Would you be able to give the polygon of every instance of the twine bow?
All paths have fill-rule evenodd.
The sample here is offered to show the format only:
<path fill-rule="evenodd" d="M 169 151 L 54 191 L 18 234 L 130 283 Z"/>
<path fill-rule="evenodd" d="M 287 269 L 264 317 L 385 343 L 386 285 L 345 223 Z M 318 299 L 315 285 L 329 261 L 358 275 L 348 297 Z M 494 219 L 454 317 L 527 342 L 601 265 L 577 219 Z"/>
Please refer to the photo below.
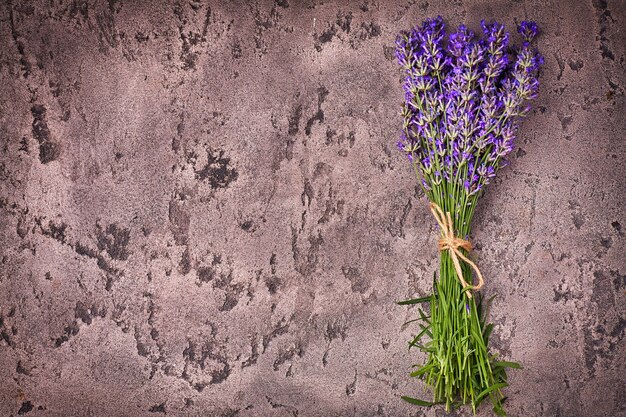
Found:
<path fill-rule="evenodd" d="M 459 279 L 464 289 L 470 287 L 474 290 L 480 289 L 484 283 L 483 277 L 478 267 L 457 249 L 462 248 L 468 251 L 472 249 L 471 243 L 467 240 L 455 236 L 454 233 L 452 218 L 449 212 L 444 213 L 442 209 L 437 204 L 430 202 L 430 209 L 440 227 L 442 235 L 438 243 L 438 247 L 439 251 L 443 251 L 448 250 Z M 476 286 L 472 285 L 464 280 L 459 258 L 465 262 L 476 272 L 479 282 Z M 471 289 L 465 292 L 468 298 L 472 298 Z"/>

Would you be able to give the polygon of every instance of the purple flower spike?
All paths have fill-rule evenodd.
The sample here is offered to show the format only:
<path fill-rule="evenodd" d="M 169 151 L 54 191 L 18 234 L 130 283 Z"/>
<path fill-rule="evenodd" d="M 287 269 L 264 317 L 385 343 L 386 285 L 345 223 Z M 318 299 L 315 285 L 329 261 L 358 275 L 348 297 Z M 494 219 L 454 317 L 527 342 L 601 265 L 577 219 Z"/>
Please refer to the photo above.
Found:
<path fill-rule="evenodd" d="M 526 42 L 530 43 L 538 33 L 538 28 L 536 23 L 532 21 L 522 21 L 519 26 L 518 31 Z"/>
<path fill-rule="evenodd" d="M 422 166 L 425 171 L 428 172 L 430 171 L 431 167 L 430 157 L 428 156 L 426 156 L 426 157 L 422 159 Z"/>
<path fill-rule="evenodd" d="M 514 149 L 518 120 L 530 110 L 529 101 L 536 97 L 539 85 L 537 76 L 544 59 L 529 45 L 539 31 L 535 22 L 523 21 L 518 28 L 524 40 L 520 47 L 509 48 L 509 34 L 499 22 L 481 21 L 482 34 L 474 34 L 463 24 L 446 37 L 443 19 L 438 17 L 427 20 L 410 31 L 400 33 L 396 40 L 396 56 L 405 73 L 404 89 L 405 101 L 402 111 L 404 126 L 398 147 L 416 167 L 425 184 L 424 189 L 433 195 L 447 195 L 449 185 L 465 191 L 466 197 L 478 195 L 482 188 L 489 183 Z"/>
<path fill-rule="evenodd" d="M 467 29 L 465 25 L 460 25 L 456 33 L 452 33 L 449 37 L 448 50 L 450 54 L 457 58 L 463 54 L 468 44 L 473 37 L 473 33 Z"/>

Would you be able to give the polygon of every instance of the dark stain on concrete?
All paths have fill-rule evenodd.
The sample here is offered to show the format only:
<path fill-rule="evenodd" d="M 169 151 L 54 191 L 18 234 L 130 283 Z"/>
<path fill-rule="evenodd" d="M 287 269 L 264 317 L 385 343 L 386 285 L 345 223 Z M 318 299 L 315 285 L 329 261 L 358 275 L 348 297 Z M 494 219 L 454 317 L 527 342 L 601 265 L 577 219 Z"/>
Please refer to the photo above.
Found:
<path fill-rule="evenodd" d="M 231 165 L 231 161 L 230 157 L 225 157 L 225 152 L 222 150 L 207 150 L 207 163 L 203 168 L 195 172 L 196 178 L 201 181 L 207 181 L 213 189 L 227 188 L 231 182 L 237 180 L 238 176 L 238 172 Z"/>
<path fill-rule="evenodd" d="M 184 275 L 186 275 L 191 271 L 192 267 L 192 262 L 189 247 L 186 246 L 181 256 L 181 259 L 179 263 L 179 272 Z"/>
<path fill-rule="evenodd" d="M 214 279 L 215 277 L 215 270 L 211 267 L 200 267 L 197 272 L 198 276 L 198 280 L 202 283 L 207 283 Z"/>
<path fill-rule="evenodd" d="M 46 227 L 40 225 L 42 232 L 44 235 L 56 240 L 61 243 L 66 243 L 66 231 L 68 227 L 65 223 L 61 222 L 57 224 L 52 221 L 49 221 Z M 37 223 L 42 224 L 38 218 Z"/>
<path fill-rule="evenodd" d="M 97 316 L 104 317 L 106 316 L 106 311 L 104 308 L 100 309 L 95 305 L 90 306 L 82 301 L 78 301 L 75 308 L 75 318 L 81 320 L 84 324 L 88 325 L 92 324 L 93 318 Z"/>
<path fill-rule="evenodd" d="M 355 369 L 354 375 L 354 379 L 351 383 L 347 385 L 345 391 L 347 396 L 350 396 L 348 397 L 355 395 L 356 391 L 357 377 L 357 372 Z"/>
<path fill-rule="evenodd" d="M 315 234 L 310 234 L 306 240 L 308 244 L 308 248 L 305 250 L 300 249 L 297 230 L 292 227 L 292 253 L 295 264 L 295 268 L 297 272 L 306 277 L 316 270 L 319 259 L 318 255 L 321 245 L 325 243 L 320 230 Z"/>
<path fill-rule="evenodd" d="M 60 347 L 72 337 L 78 334 L 80 329 L 76 321 L 75 321 L 64 328 L 63 334 L 54 340 L 54 346 L 58 348 Z"/>
<path fill-rule="evenodd" d="M 278 277 L 273 275 L 266 278 L 265 281 L 266 286 L 270 294 L 274 295 L 275 294 L 280 290 L 283 285 L 283 284 L 282 280 Z"/>
<path fill-rule="evenodd" d="M 96 264 L 106 275 L 106 283 L 105 287 L 107 291 L 110 291 L 113 283 L 115 279 L 120 277 L 124 274 L 121 270 L 111 265 L 109 261 L 95 250 L 88 247 L 77 241 L 74 245 L 74 249 L 77 254 L 83 256 L 96 260 Z"/>
<path fill-rule="evenodd" d="M 127 260 L 130 253 L 127 248 L 130 240 L 130 230 L 119 226 L 116 224 L 108 224 L 105 229 L 98 223 L 96 223 L 96 229 L 97 245 L 98 249 L 107 253 L 111 259 L 123 260 Z"/>
<path fill-rule="evenodd" d="M 149 412 L 154 413 L 160 413 L 167 414 L 166 407 L 166 402 L 164 402 L 153 406 L 148 409 Z"/>
<path fill-rule="evenodd" d="M 582 60 L 569 60 L 568 63 L 569 67 L 574 71 L 578 71 L 583 68 L 584 64 Z"/>
<path fill-rule="evenodd" d="M 0 340 L 4 341 L 8 346 L 13 348 L 15 347 L 15 343 L 12 338 L 11 335 L 13 332 L 9 330 L 9 329 L 6 324 L 2 315 L 0 315 Z"/>
<path fill-rule="evenodd" d="M 188 240 L 189 227 L 190 221 L 190 216 L 185 208 L 186 205 L 184 197 L 177 193 L 170 201 L 169 204 L 168 216 L 170 223 L 170 227 L 177 245 L 186 245 Z"/>
<path fill-rule="evenodd" d="M 43 105 L 33 105 L 31 108 L 31 112 L 33 117 L 32 128 L 32 134 L 39 144 L 39 158 L 42 164 L 46 164 L 55 160 L 60 156 L 60 147 L 53 139 L 47 123 L 47 108 Z"/>
<path fill-rule="evenodd" d="M 298 104 L 292 109 L 291 113 L 288 118 L 288 134 L 293 136 L 299 132 L 299 125 L 302 115 L 302 105 Z"/>
<path fill-rule="evenodd" d="M 344 267 L 343 266 L 341 270 L 343 274 L 350 282 L 352 291 L 357 292 L 362 294 L 368 291 L 370 287 L 369 280 L 358 270 L 360 269 L 350 266 Z"/>
<path fill-rule="evenodd" d="M 296 357 L 301 358 L 304 356 L 304 349 L 301 343 L 299 341 L 292 344 L 285 349 L 280 350 L 276 358 L 273 363 L 273 370 L 278 371 L 284 363 L 291 361 Z M 291 369 L 291 365 L 287 372 Z"/>
<path fill-rule="evenodd" d="M 246 360 L 241 363 L 241 367 L 242 369 L 256 364 L 258 359 L 260 355 L 258 348 L 257 336 L 255 334 L 252 339 L 250 346 L 251 346 L 251 351 L 250 355 Z"/>
<path fill-rule="evenodd" d="M 365 40 L 377 37 L 381 35 L 382 31 L 380 25 L 374 22 L 364 22 L 361 24 L 359 36 L 360 40 Z"/>
<path fill-rule="evenodd" d="M 607 30 L 614 21 L 614 20 L 608 7 L 608 2 L 605 0 L 593 0 L 592 4 L 596 11 L 599 29 L 597 34 L 597 38 L 600 43 L 600 49 L 602 58 L 606 59 L 615 60 L 615 56 L 613 52 L 610 48 L 610 41 L 607 36 Z"/>
<path fill-rule="evenodd" d="M 322 105 L 330 92 L 323 86 L 318 88 L 318 108 L 316 113 L 312 117 L 307 120 L 305 128 L 305 134 L 310 137 L 312 129 L 315 122 L 322 123 L 324 122 L 324 116 L 325 118 L 324 112 L 322 109 Z"/>
<path fill-rule="evenodd" d="M 185 368 L 182 377 L 189 382 L 196 391 L 201 392 L 209 385 L 222 383 L 227 380 L 232 371 L 231 367 L 221 350 L 213 339 L 196 342 L 188 339 L 188 344 L 183 353 L 183 357 L 185 361 Z M 212 336 L 214 337 L 216 332 L 213 327 Z M 192 372 L 194 376 L 189 373 Z"/>
<path fill-rule="evenodd" d="M 262 353 L 264 353 L 269 346 L 272 340 L 282 335 L 286 334 L 289 330 L 290 324 L 290 320 L 283 316 L 277 325 L 273 329 L 269 334 L 263 336 L 262 341 L 263 350 Z"/>
<path fill-rule="evenodd" d="M 303 191 L 301 195 L 301 199 L 302 205 L 306 207 L 310 207 L 314 197 L 315 193 L 313 187 L 311 183 L 307 178 L 304 183 L 304 187 Z"/>
<path fill-rule="evenodd" d="M 33 404 L 29 401 L 24 401 L 18 411 L 18 415 L 23 415 L 28 413 L 34 409 L 34 408 Z"/>
<path fill-rule="evenodd" d="M 345 341 L 347 337 L 347 324 L 339 320 L 334 321 L 329 321 L 326 326 L 325 337 L 331 342 L 336 339 L 341 338 L 342 341 Z"/>

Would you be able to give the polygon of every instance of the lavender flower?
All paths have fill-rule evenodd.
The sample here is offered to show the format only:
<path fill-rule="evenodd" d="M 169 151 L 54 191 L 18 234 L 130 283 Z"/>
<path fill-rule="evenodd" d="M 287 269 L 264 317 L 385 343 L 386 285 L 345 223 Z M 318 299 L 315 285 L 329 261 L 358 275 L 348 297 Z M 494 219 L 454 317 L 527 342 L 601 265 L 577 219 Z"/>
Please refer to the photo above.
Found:
<path fill-rule="evenodd" d="M 425 194 L 434 205 L 453 220 L 454 235 L 468 238 L 475 207 L 482 190 L 494 179 L 498 170 L 507 164 L 507 158 L 514 149 L 519 120 L 529 112 L 529 101 L 536 97 L 539 85 L 538 74 L 544 60 L 531 45 L 538 32 L 535 22 L 523 21 L 517 29 L 523 41 L 519 47 L 510 46 L 510 35 L 501 23 L 481 21 L 482 39 L 462 24 L 446 38 L 444 21 L 437 17 L 398 35 L 396 55 L 405 75 L 404 84 L 405 103 L 402 108 L 403 128 L 398 147 L 415 167 Z M 515 363 L 497 361 L 487 350 L 488 326 L 479 316 L 480 308 L 471 296 L 467 303 L 460 281 L 466 286 L 463 276 L 471 282 L 471 272 L 460 270 L 461 266 L 449 255 L 442 253 L 439 279 L 435 279 L 433 293 L 429 300 L 431 315 L 419 334 L 410 344 L 428 353 L 428 361 L 411 374 L 425 380 L 433 389 L 435 403 L 445 403 L 448 410 L 460 402 L 471 403 L 474 413 L 487 394 L 497 415 L 505 415 L 502 403 L 504 396 L 499 389 L 507 385 L 505 367 L 518 367 Z M 408 397 L 401 397 L 410 403 L 422 405 L 431 403 Z M 417 344 L 425 333 L 432 339 L 426 344 Z M 417 298 L 406 304 L 425 301 Z M 460 251 L 469 250 L 467 246 L 460 246 Z"/>
<path fill-rule="evenodd" d="M 444 22 L 441 17 L 427 20 L 410 31 L 401 33 L 396 40 L 396 56 L 405 73 L 405 103 L 403 107 L 404 128 L 398 146 L 416 165 L 428 196 L 433 201 L 448 194 L 466 199 L 457 206 L 464 207 L 474 202 L 485 185 L 491 182 L 497 170 L 503 166 L 514 147 L 519 119 L 528 113 L 530 100 L 536 97 L 539 84 L 537 74 L 544 60 L 531 45 L 538 32 L 535 22 L 522 21 L 518 29 L 522 39 L 522 45 L 514 49 L 510 44 L 510 35 L 501 23 L 482 21 L 481 26 L 484 38 L 480 39 L 463 24 L 446 38 Z"/>
<path fill-rule="evenodd" d="M 518 29 L 518 31 L 523 37 L 526 42 L 531 42 L 538 32 L 538 28 L 535 22 L 529 21 L 522 21 Z"/>

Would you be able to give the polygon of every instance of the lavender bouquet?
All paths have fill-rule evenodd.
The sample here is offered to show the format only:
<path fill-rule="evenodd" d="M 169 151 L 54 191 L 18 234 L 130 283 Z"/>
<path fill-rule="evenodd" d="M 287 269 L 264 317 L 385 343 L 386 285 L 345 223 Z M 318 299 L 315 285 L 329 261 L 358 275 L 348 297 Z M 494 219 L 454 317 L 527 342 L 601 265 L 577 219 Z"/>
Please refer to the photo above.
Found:
<path fill-rule="evenodd" d="M 419 309 L 420 331 L 409 344 L 428 354 L 428 360 L 410 375 L 422 379 L 432 388 L 434 396 L 432 403 L 405 396 L 401 398 L 411 403 L 427 406 L 445 402 L 447 410 L 459 404 L 471 404 L 474 413 L 483 399 L 490 398 L 497 415 L 505 415 L 502 389 L 507 386 L 506 368 L 520 368 L 518 363 L 501 361 L 488 352 L 488 340 L 493 324 L 486 324 L 485 304 L 479 294 L 473 295 L 483 284 L 483 277 L 476 265 L 467 258 L 471 245 L 468 240 L 473 216 L 481 192 L 506 162 L 506 158 L 513 149 L 519 120 L 529 112 L 529 100 L 536 97 L 538 86 L 538 70 L 543 62 L 541 56 L 529 45 L 537 33 L 536 23 L 523 21 L 518 29 L 524 41 L 518 48 L 509 45 L 509 35 L 502 24 L 481 22 L 484 38 L 480 39 L 463 25 L 445 39 L 444 23 L 440 16 L 399 35 L 396 42 L 396 56 L 405 73 L 405 102 L 401 111 L 404 120 L 399 149 L 406 154 L 414 169 L 440 228 L 440 278 L 435 277 L 432 295 L 398 303 L 405 304 L 429 303 L 429 309 Z M 472 272 L 476 272 L 477 284 L 472 278 Z M 424 335 L 431 339 L 423 342 Z"/>

